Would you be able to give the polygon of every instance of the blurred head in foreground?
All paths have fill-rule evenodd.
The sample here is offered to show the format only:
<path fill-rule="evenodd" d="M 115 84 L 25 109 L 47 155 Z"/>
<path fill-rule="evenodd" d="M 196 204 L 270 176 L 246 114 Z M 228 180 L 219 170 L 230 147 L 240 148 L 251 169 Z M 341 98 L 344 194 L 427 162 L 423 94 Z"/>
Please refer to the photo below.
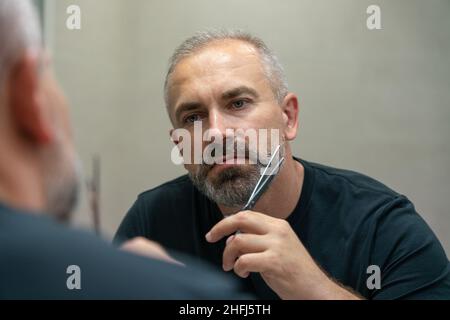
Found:
<path fill-rule="evenodd" d="M 43 48 L 38 20 L 31 2 L 27 0 L 0 0 L 0 169 L 0 202 L 22 209 L 38 212 L 48 212 L 61 221 L 68 220 L 77 199 L 79 180 L 77 155 L 74 149 L 70 124 L 68 107 L 62 92 L 55 81 L 51 68 L 50 58 Z"/>

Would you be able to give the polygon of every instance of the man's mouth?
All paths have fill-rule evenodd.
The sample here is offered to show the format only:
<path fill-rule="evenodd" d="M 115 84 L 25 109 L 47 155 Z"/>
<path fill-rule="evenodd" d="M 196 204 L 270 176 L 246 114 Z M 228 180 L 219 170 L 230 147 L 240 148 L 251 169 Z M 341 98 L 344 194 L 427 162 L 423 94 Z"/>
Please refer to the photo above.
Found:
<path fill-rule="evenodd" d="M 239 157 L 236 155 L 230 155 L 228 156 L 224 156 L 221 161 L 217 161 L 211 166 L 210 171 L 221 171 L 230 167 L 247 163 L 248 159 L 247 157 Z"/>
<path fill-rule="evenodd" d="M 237 155 L 231 155 L 229 156 L 224 156 L 222 159 L 221 163 L 236 163 L 238 158 Z"/>

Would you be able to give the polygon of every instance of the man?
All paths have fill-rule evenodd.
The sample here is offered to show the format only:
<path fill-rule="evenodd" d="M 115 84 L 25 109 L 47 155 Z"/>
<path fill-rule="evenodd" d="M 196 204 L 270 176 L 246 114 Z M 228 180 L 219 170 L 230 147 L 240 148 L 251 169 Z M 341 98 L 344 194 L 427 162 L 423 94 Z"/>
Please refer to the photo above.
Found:
<path fill-rule="evenodd" d="M 43 53 L 40 42 L 40 33 L 35 12 L 28 0 L 0 0 L 0 238 L 0 299 L 210 299 L 243 298 L 233 283 L 203 266 L 187 268 L 122 252 L 89 234 L 70 230 L 53 220 L 66 221 L 76 201 L 78 181 L 76 159 L 68 117 L 68 110 L 63 97 L 52 76 L 48 60 Z M 163 257 L 164 253 L 153 244 L 141 239 L 135 239 L 126 244 L 126 248 L 135 251 L 144 247 L 147 254 Z M 46 217 L 43 213 L 49 213 L 53 217 Z"/>
<path fill-rule="evenodd" d="M 303 299 L 379 299 L 450 298 L 450 269 L 449 262 L 439 242 L 408 199 L 369 177 L 353 172 L 328 167 L 293 157 L 289 142 L 295 139 L 298 129 L 298 100 L 295 94 L 289 92 L 281 65 L 262 40 L 245 33 L 236 31 L 201 32 L 181 44 L 172 57 L 166 79 L 165 92 L 167 110 L 175 131 L 186 130 L 195 139 L 204 132 L 196 132 L 195 127 L 220 133 L 224 141 L 229 139 L 229 130 L 265 129 L 276 130 L 280 133 L 281 147 L 285 162 L 267 190 L 251 211 L 239 212 L 247 202 L 259 178 L 261 163 L 250 163 L 248 155 L 243 164 L 227 161 L 223 163 L 184 163 L 189 174 L 141 194 L 128 213 L 117 232 L 116 241 L 141 236 L 158 242 L 169 249 L 195 255 L 239 276 L 252 292 L 262 298 Z M 274 149 L 258 150 L 245 146 L 245 155 L 263 151 L 269 156 Z M 202 150 L 206 150 L 210 143 L 203 141 Z M 231 159 L 239 158 L 225 154 L 222 158 Z M 172 135 L 176 144 L 184 142 Z"/>

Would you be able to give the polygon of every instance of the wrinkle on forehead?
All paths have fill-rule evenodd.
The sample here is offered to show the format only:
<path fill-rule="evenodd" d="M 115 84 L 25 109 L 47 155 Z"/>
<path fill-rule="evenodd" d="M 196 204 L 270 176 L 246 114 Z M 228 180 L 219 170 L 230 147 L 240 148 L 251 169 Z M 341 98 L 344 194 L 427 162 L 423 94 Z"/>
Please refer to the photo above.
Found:
<path fill-rule="evenodd" d="M 206 83 L 218 82 L 221 78 L 242 76 L 243 81 L 252 79 L 253 82 L 264 80 L 264 81 L 269 82 L 264 72 L 264 68 L 260 60 L 260 56 L 256 48 L 246 42 L 238 40 L 221 40 L 212 43 L 201 49 L 193 55 L 182 59 L 177 65 L 169 80 L 169 96 L 172 96 L 169 103 L 172 106 L 176 105 L 175 97 L 179 98 L 182 93 L 192 91 L 192 86 L 200 88 Z M 187 89 L 188 86 L 191 90 Z"/>

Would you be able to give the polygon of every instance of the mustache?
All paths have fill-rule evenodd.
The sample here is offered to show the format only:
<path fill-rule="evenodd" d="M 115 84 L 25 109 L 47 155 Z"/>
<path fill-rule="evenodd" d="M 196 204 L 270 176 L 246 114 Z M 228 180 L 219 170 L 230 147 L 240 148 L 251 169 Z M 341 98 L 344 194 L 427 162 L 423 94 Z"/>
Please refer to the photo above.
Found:
<path fill-rule="evenodd" d="M 207 145 L 203 153 L 202 162 L 201 166 L 212 167 L 217 164 L 222 164 L 226 160 L 236 160 L 237 164 L 244 164 L 247 159 L 249 164 L 261 164 L 260 160 L 261 154 L 259 154 L 256 147 L 250 147 L 248 143 L 243 140 L 230 139 L 226 139 L 218 143 L 214 142 Z"/>

